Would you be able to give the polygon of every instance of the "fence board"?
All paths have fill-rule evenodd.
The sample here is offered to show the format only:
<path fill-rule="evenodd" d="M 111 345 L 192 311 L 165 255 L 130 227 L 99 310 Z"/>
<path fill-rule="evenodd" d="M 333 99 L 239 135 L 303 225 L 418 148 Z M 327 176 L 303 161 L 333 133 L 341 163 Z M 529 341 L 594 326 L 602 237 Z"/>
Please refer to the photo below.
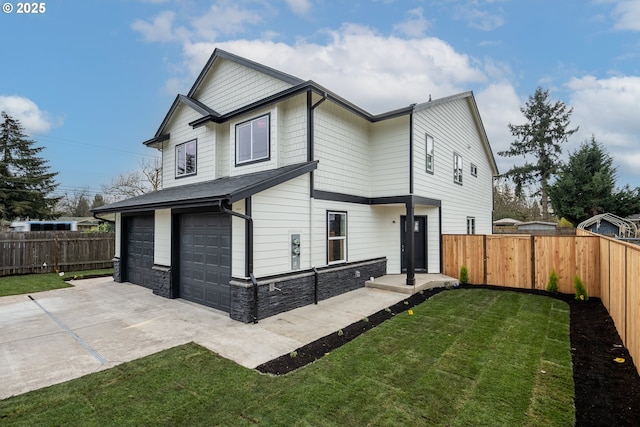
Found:
<path fill-rule="evenodd" d="M 509 235 L 507 236 L 496 236 L 488 235 L 486 238 L 486 269 L 487 284 L 520 288 L 532 288 L 532 247 L 531 242 L 532 236 Z"/>
<path fill-rule="evenodd" d="M 56 271 L 82 270 L 111 267 L 113 256 L 115 252 L 115 237 L 113 233 L 89 233 L 52 231 L 50 232 L 0 233 L 0 276 L 35 273 L 46 273 Z"/>
<path fill-rule="evenodd" d="M 611 264 L 610 259 L 610 240 L 606 239 L 599 239 L 600 253 L 600 297 L 605 308 L 610 312 L 610 268 Z"/>
<path fill-rule="evenodd" d="M 610 303 L 609 312 L 619 333 L 620 337 L 624 340 L 626 332 L 625 322 L 626 323 L 625 309 L 626 303 L 626 246 L 611 243 L 609 253 L 610 284 L 609 297 Z"/>
<path fill-rule="evenodd" d="M 627 292 L 626 303 L 626 318 L 625 327 L 626 337 L 622 338 L 634 361 L 637 369 L 640 371 L 640 278 L 639 274 L 640 270 L 640 250 L 636 248 L 627 248 L 627 281 L 626 288 Z"/>
<path fill-rule="evenodd" d="M 443 251 L 447 252 L 443 258 L 443 273 L 449 276 L 459 278 L 460 266 L 465 265 L 468 270 L 470 283 L 476 284 L 480 284 L 484 283 L 484 236 L 480 235 L 444 235 L 442 239 L 447 241 L 443 245 Z"/>

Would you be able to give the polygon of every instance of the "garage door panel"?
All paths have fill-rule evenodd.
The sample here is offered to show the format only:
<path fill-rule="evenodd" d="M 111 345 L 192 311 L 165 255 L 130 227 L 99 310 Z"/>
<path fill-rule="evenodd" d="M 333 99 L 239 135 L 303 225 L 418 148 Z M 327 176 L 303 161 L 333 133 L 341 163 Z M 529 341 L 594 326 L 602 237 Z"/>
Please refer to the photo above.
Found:
<path fill-rule="evenodd" d="M 185 214 L 180 217 L 180 254 L 179 293 L 182 298 L 229 312 L 230 298 L 230 289 L 229 285 L 230 275 L 230 220 L 227 215 L 217 214 Z"/>
<path fill-rule="evenodd" d="M 126 280 L 132 283 L 151 288 L 153 287 L 153 268 L 154 248 L 154 220 L 153 216 L 142 216 L 140 217 L 132 217 L 126 219 L 127 234 L 126 265 Z"/>

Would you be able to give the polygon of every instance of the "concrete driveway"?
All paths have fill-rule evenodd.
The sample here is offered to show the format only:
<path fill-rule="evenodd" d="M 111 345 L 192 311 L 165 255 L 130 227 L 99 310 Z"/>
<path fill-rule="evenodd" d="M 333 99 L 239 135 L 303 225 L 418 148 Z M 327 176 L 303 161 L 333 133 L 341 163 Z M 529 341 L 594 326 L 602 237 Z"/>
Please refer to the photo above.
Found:
<path fill-rule="evenodd" d="M 406 295 L 386 290 L 363 288 L 308 306 L 262 320 L 257 324 L 244 324 L 230 319 L 228 314 L 180 299 L 171 300 L 153 295 L 149 289 L 127 283 L 115 283 L 110 277 L 73 281 L 73 288 L 0 298 L 0 399 L 76 378 L 179 345 L 193 341 L 247 368 L 252 368 L 353 323 L 403 299 Z"/>

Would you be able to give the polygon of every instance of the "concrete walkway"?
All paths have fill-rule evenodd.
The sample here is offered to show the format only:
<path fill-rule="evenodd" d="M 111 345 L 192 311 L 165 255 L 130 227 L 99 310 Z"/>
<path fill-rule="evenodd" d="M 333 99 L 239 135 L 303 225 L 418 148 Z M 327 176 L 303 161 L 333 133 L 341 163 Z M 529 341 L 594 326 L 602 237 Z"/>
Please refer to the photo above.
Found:
<path fill-rule="evenodd" d="M 153 295 L 149 289 L 126 283 L 115 283 L 110 277 L 73 281 L 73 288 L 0 298 L 0 399 L 76 378 L 179 345 L 193 341 L 247 368 L 252 368 L 342 328 L 404 299 L 406 294 L 371 288 L 362 288 L 324 301 L 264 319 L 255 324 L 244 324 L 230 319 L 228 314 L 180 299 L 171 300 Z"/>

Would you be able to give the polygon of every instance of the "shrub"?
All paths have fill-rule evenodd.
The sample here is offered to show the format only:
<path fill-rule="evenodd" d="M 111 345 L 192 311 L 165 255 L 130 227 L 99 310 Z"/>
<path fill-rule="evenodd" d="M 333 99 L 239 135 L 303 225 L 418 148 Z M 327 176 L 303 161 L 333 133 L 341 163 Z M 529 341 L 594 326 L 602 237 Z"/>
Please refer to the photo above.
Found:
<path fill-rule="evenodd" d="M 557 294 L 559 290 L 558 285 L 558 276 L 555 270 L 554 268 L 550 274 L 546 289 L 549 293 Z"/>
<path fill-rule="evenodd" d="M 574 287 L 576 292 L 575 297 L 576 300 L 579 300 L 588 301 L 589 297 L 588 296 L 587 291 L 581 279 L 576 275 L 574 278 Z"/>
<path fill-rule="evenodd" d="M 460 283 L 464 285 L 469 283 L 469 275 L 467 267 L 464 265 L 463 264 L 460 268 L 460 274 L 459 279 Z"/>
<path fill-rule="evenodd" d="M 573 224 L 568 220 L 566 218 L 562 217 L 559 221 L 557 225 L 558 228 L 573 228 Z"/>

